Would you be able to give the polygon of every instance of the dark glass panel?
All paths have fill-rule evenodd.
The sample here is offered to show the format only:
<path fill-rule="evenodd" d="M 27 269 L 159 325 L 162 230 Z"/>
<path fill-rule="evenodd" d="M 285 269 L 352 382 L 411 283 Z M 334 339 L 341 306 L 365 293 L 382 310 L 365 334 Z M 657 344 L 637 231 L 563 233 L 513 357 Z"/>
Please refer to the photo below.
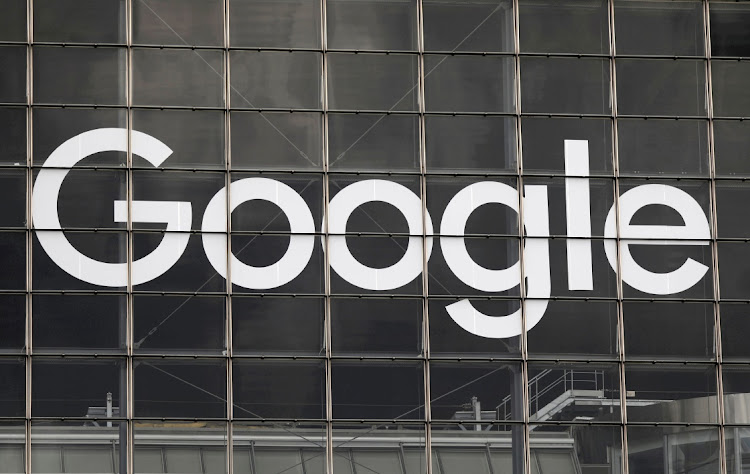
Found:
<path fill-rule="evenodd" d="M 133 129 L 151 135 L 166 144 L 174 153 L 159 167 L 168 168 L 204 168 L 225 169 L 225 146 L 224 113 L 220 111 L 204 111 L 137 109 L 132 112 Z"/>
<path fill-rule="evenodd" d="M 417 2 L 413 0 L 392 0 L 388 1 L 370 0 L 327 0 L 326 7 L 328 34 L 328 47 L 334 49 L 375 50 L 417 50 Z"/>
<path fill-rule="evenodd" d="M 231 98 L 233 107 L 248 108 L 268 108 L 319 109 L 321 105 L 322 59 L 320 53 L 308 52 L 254 51 L 232 51 L 230 57 L 232 70 L 231 81 Z"/>
<path fill-rule="evenodd" d="M 137 359 L 133 361 L 134 371 L 133 379 L 134 393 L 134 415 L 138 417 L 201 418 L 224 418 L 227 412 L 226 399 L 226 365 L 224 360 L 189 360 Z"/>
<path fill-rule="evenodd" d="M 278 297 L 246 298 L 235 296 L 232 300 L 232 341 L 235 354 L 295 354 L 318 355 L 323 354 L 324 328 L 324 301 L 319 298 L 300 298 Z"/>
<path fill-rule="evenodd" d="M 614 12 L 617 54 L 651 54 L 704 56 L 704 46 L 703 3 L 699 1 L 664 1 L 616 0 Z"/>
<path fill-rule="evenodd" d="M 133 39 L 134 43 L 166 45 L 181 45 L 222 46 L 224 42 L 223 26 L 224 22 L 224 2 L 220 0 L 149 0 L 132 2 L 133 16 Z"/>
<path fill-rule="evenodd" d="M 43 358 L 37 357 L 32 362 L 32 417 L 84 417 L 91 412 L 100 412 L 106 405 L 109 394 L 111 394 L 113 406 L 119 409 L 125 401 L 121 399 L 121 389 L 126 383 L 125 360 L 115 359 L 78 359 Z"/>
<path fill-rule="evenodd" d="M 124 43 L 126 36 L 126 0 L 36 0 L 33 2 L 34 40 L 38 42 L 109 43 Z"/>
<path fill-rule="evenodd" d="M 705 88 L 706 72 L 705 74 L 706 63 L 702 60 L 644 59 L 618 59 L 616 63 L 618 88 L 617 93 L 618 113 L 629 115 L 706 116 Z"/>
<path fill-rule="evenodd" d="M 596 58 L 560 58 L 524 57 L 521 60 L 521 102 L 523 112 L 540 113 L 608 114 L 611 108 L 609 87 L 610 75 L 609 61 Z"/>
<path fill-rule="evenodd" d="M 230 41 L 232 46 L 295 48 L 317 48 L 320 44 L 321 1 L 316 0 L 232 0 L 229 3 L 230 29 Z"/>
<path fill-rule="evenodd" d="M 573 2 L 560 2 L 552 0 L 524 0 L 519 2 L 519 16 L 520 44 L 522 52 L 588 53 L 597 54 L 607 54 L 609 50 L 609 10 L 607 1 L 599 0 L 592 0 Z"/>
<path fill-rule="evenodd" d="M 221 107 L 224 103 L 224 60 L 222 51 L 175 49 L 171 50 L 155 49 L 134 49 L 132 53 L 132 62 L 133 66 L 132 77 L 133 103 L 139 105 Z"/>
<path fill-rule="evenodd" d="M 33 86 L 35 103 L 69 104 L 124 105 L 126 100 L 126 79 L 125 75 L 126 49 L 116 48 L 64 47 L 40 47 L 33 48 Z"/>
<path fill-rule="evenodd" d="M 59 352 L 67 353 L 80 351 L 113 350 L 124 350 L 124 341 L 126 329 L 125 321 L 127 309 L 126 297 L 122 295 L 53 295 L 35 294 L 32 299 L 33 319 L 33 343 L 34 351 Z"/>

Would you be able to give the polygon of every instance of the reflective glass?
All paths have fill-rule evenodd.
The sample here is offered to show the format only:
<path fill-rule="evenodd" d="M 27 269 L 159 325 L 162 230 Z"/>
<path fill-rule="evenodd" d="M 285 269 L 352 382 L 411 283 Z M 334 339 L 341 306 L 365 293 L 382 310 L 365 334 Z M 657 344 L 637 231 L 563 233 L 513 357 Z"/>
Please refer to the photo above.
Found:
<path fill-rule="evenodd" d="M 526 113 L 560 113 L 583 114 L 607 114 L 611 108 L 609 87 L 610 75 L 609 61 L 593 58 L 563 58 L 521 57 L 521 101 L 522 111 Z"/>
<path fill-rule="evenodd" d="M 248 108 L 268 108 L 319 109 L 321 105 L 322 59 L 320 53 L 307 52 L 253 51 L 231 51 L 230 58 L 232 71 L 231 80 L 231 98 L 233 107 Z"/>
<path fill-rule="evenodd" d="M 35 294 L 32 298 L 32 322 L 33 346 L 35 352 L 44 352 L 65 353 L 105 351 L 124 352 L 125 342 L 127 303 L 125 295 L 75 295 Z"/>
<path fill-rule="evenodd" d="M 125 43 L 126 33 L 126 0 L 35 0 L 33 4 L 34 34 L 34 40 L 38 42 L 99 43 Z"/>
<path fill-rule="evenodd" d="M 6 0 L 3 6 L 4 10 L 3 15 L 0 19 L 0 41 L 16 41 L 25 42 L 27 39 L 27 8 L 25 0 Z"/>
<path fill-rule="evenodd" d="M 223 28 L 224 18 L 224 2 L 220 0 L 149 0 L 148 2 L 140 1 L 133 2 L 132 6 L 133 14 L 133 42 L 137 44 L 179 45 L 222 46 L 224 42 Z"/>
<path fill-rule="evenodd" d="M 750 115 L 750 95 L 745 88 L 750 72 L 750 62 L 738 61 L 712 61 L 712 83 L 714 112 L 716 116 L 725 117 L 744 117 Z"/>
<path fill-rule="evenodd" d="M 25 378 L 26 366 L 23 358 L 13 357 L 9 357 L 0 359 L 0 387 L 0 416 L 7 417 L 25 417 Z M 64 403 L 63 399 L 60 403 Z"/>
<path fill-rule="evenodd" d="M 26 285 L 24 276 L 27 258 L 26 251 L 25 232 L 2 232 L 0 235 L 0 269 L 0 289 L 23 289 Z"/>
<path fill-rule="evenodd" d="M 293 169 L 322 169 L 323 117 L 321 113 L 295 112 L 232 112 L 230 116 L 231 124 L 231 165 L 233 169 L 284 170 Z"/>
<path fill-rule="evenodd" d="M 304 241 L 313 241 L 313 246 L 310 257 L 303 269 L 290 281 L 285 283 L 281 281 L 277 271 L 272 266 L 272 272 L 266 273 L 267 281 L 256 280 L 252 284 L 240 278 L 237 263 L 233 263 L 230 268 L 231 274 L 236 276 L 232 280 L 234 293 L 268 293 L 321 294 L 324 288 L 323 267 L 324 256 L 321 239 L 310 235 L 234 234 L 231 237 L 231 248 L 233 254 L 241 264 L 254 267 L 268 267 L 276 264 L 286 253 L 293 238 L 295 242 Z"/>
<path fill-rule="evenodd" d="M 616 0 L 614 12 L 617 54 L 660 55 L 681 55 L 704 56 L 703 2 L 694 0 L 690 1 L 654 1 L 632 0 Z"/>
<path fill-rule="evenodd" d="M 30 435 L 31 442 L 30 461 L 32 473 L 74 473 L 109 474 L 127 472 L 127 457 L 128 433 L 126 424 L 116 421 L 101 422 L 95 421 L 84 425 L 79 421 L 37 421 L 31 424 Z M 71 438 L 76 439 L 71 443 Z"/>
<path fill-rule="evenodd" d="M 225 338 L 225 297 L 190 296 L 136 295 L 133 298 L 133 330 L 134 352 L 163 354 L 172 352 L 179 353 L 221 353 L 226 347 Z"/>
<path fill-rule="evenodd" d="M 45 170 L 46 176 L 58 179 L 64 178 L 58 196 L 57 205 L 60 226 L 64 229 L 126 229 L 127 222 L 116 222 L 113 215 L 113 202 L 118 201 L 124 202 L 127 198 L 127 175 L 125 171 L 109 169 L 98 170 L 73 168 L 75 169 L 53 169 Z M 36 169 L 34 179 L 38 178 L 40 170 Z M 36 225 L 39 230 L 45 227 Z"/>
<path fill-rule="evenodd" d="M 192 214 L 192 224 L 182 221 L 186 213 L 183 208 L 185 204 L 165 215 L 173 222 L 179 221 L 184 230 L 200 230 L 202 226 L 203 214 L 212 198 L 225 187 L 226 174 L 219 172 L 207 172 L 197 173 L 189 171 L 171 171 L 145 169 L 132 171 L 132 201 L 159 201 L 185 203 L 193 210 L 186 215 Z M 167 230 L 166 222 L 142 222 L 131 216 L 133 228 L 145 230 Z M 140 162 L 134 157 L 134 165 L 147 162 Z M 226 211 L 222 209 L 221 215 L 226 216 Z M 107 203 L 112 213 L 110 199 Z M 131 215 L 135 214 L 131 208 Z"/>
<path fill-rule="evenodd" d="M 618 352 L 617 333 L 618 329 L 617 306 L 613 301 L 601 301 L 551 300 L 548 304 L 545 314 L 541 321 L 528 331 L 527 336 L 529 358 L 543 358 L 564 356 L 570 358 L 614 358 Z M 565 333 L 565 337 L 559 336 Z"/>
<path fill-rule="evenodd" d="M 497 363 L 433 363 L 430 367 L 430 379 L 431 415 L 433 420 L 475 420 L 476 403 L 480 404 L 480 413 L 484 410 L 490 411 L 492 417 L 486 421 L 520 420 L 523 415 L 516 405 L 516 398 L 520 401 L 523 389 L 522 366 L 517 363 Z M 482 421 L 486 418 L 482 413 Z"/>
<path fill-rule="evenodd" d="M 619 411 L 614 411 L 610 408 L 619 404 L 620 390 L 619 367 L 615 364 L 579 364 L 571 363 L 528 363 L 528 405 L 530 421 L 578 421 L 583 416 L 614 421 L 619 421 Z M 576 398 L 584 393 L 591 397 L 607 401 L 590 407 L 585 411 L 589 412 L 585 416 L 570 405 L 576 405 Z"/>
<path fill-rule="evenodd" d="M 229 203 L 233 210 L 231 214 L 231 228 L 233 232 L 270 232 L 289 233 L 291 228 L 289 221 L 290 217 L 276 203 L 269 201 L 274 198 L 268 195 L 267 200 L 254 199 L 243 202 L 235 196 L 241 192 L 236 189 L 247 190 L 247 180 L 272 179 L 290 188 L 303 199 L 313 219 L 313 227 L 316 231 L 321 228 L 321 224 L 323 212 L 323 181 L 321 175 L 313 174 L 292 175 L 288 174 L 255 174 L 234 172 L 231 176 L 231 181 L 229 187 L 230 196 Z"/>
<path fill-rule="evenodd" d="M 652 364 L 631 364 L 625 366 L 625 383 L 628 391 L 627 408 L 627 422 L 667 422 L 690 423 L 716 423 L 718 418 L 716 384 L 717 377 L 715 365 Z M 641 399 L 648 399 L 651 403 L 641 403 Z"/>
<path fill-rule="evenodd" d="M 373 419 L 404 420 L 425 419 L 425 396 L 423 366 L 422 362 L 406 362 L 390 361 L 386 362 L 366 361 L 337 361 L 332 361 L 330 374 L 332 387 L 333 419 Z"/>
<path fill-rule="evenodd" d="M 750 175 L 750 159 L 747 154 L 750 149 L 750 122 L 744 121 L 714 120 L 714 139 L 715 171 L 717 176 L 731 176 L 735 175 L 744 176 Z"/>
<path fill-rule="evenodd" d="M 746 343 L 746 335 L 750 329 L 750 312 L 748 307 L 743 303 L 737 304 L 723 303 L 719 305 L 721 325 L 722 360 L 745 360 L 750 359 L 750 348 Z"/>
<path fill-rule="evenodd" d="M 621 119 L 618 122 L 618 154 L 620 174 L 665 175 L 709 175 L 709 149 L 708 122 L 695 120 Z"/>
<path fill-rule="evenodd" d="M 280 472 L 292 474 L 324 474 L 326 459 L 326 431 L 325 426 L 307 422 L 303 425 L 289 426 L 281 424 L 272 424 L 244 422 L 232 424 L 232 429 L 234 471 L 246 473 L 251 472 L 266 472 L 275 473 Z M 264 442 L 268 439 L 287 437 L 294 441 L 292 446 Z M 253 471 L 251 466 L 256 467 Z"/>
<path fill-rule="evenodd" d="M 520 358 L 520 349 L 521 341 L 519 336 L 500 339 L 479 337 L 464 330 L 453 318 L 449 312 L 451 305 L 464 301 L 469 301 L 472 307 L 486 315 L 497 316 L 503 316 L 510 315 L 520 310 L 520 301 L 515 299 L 481 299 L 431 298 L 428 303 L 430 348 L 431 358 L 482 358 L 501 357 Z M 432 292 L 435 286 L 441 286 L 440 281 L 430 272 L 429 284 Z M 521 333 L 520 321 L 517 327 L 519 333 Z"/>
<path fill-rule="evenodd" d="M 706 62 L 701 60 L 620 59 L 616 60 L 618 113 L 626 115 L 706 116 L 705 74 Z"/>
<path fill-rule="evenodd" d="M 328 104 L 331 109 L 353 110 L 415 111 L 417 106 L 418 89 L 419 85 L 416 56 L 403 54 L 359 54 L 329 53 L 328 58 Z"/>
<path fill-rule="evenodd" d="M 389 356 L 387 355 L 415 356 L 422 353 L 422 301 L 416 298 L 408 299 L 374 298 L 365 299 L 359 298 L 332 298 L 330 302 L 331 308 L 331 349 L 333 355 L 358 355 L 367 354 Z"/>
<path fill-rule="evenodd" d="M 750 299 L 750 290 L 745 283 L 750 275 L 750 271 L 747 266 L 746 263 L 750 257 L 750 244 L 741 242 L 718 242 L 718 249 L 720 293 L 722 299 Z"/>
<path fill-rule="evenodd" d="M 34 407 L 32 417 L 85 417 L 97 412 L 101 413 L 106 405 L 110 393 L 114 407 L 120 407 L 123 401 L 121 390 L 125 385 L 126 376 L 125 361 L 120 359 L 92 358 L 45 358 L 37 357 L 32 360 L 32 391 L 31 396 Z"/>
<path fill-rule="evenodd" d="M 687 472 L 720 472 L 719 432 L 717 428 L 698 426 L 676 426 L 651 427 L 641 426 L 630 426 L 627 431 L 628 461 L 629 473 L 640 474 L 659 472 L 668 473 L 666 466 L 673 466 L 677 469 Z"/>
<path fill-rule="evenodd" d="M 328 126 L 329 168 L 333 170 L 349 171 L 356 170 L 370 171 L 389 170 L 419 170 L 419 121 L 417 115 L 353 114 L 342 114 L 330 113 L 328 117 Z"/>
<path fill-rule="evenodd" d="M 137 474 L 175 473 L 188 474 L 227 474 L 227 425 L 221 422 L 211 422 L 196 426 L 195 422 L 169 422 L 154 422 L 138 423 L 133 430 L 133 472 Z"/>
<path fill-rule="evenodd" d="M 25 297 L 20 294 L 4 294 L 0 296 L 0 331 L 2 331 L 3 337 L 0 341 L 0 351 L 7 352 L 18 352 L 25 347 L 26 321 L 26 304 Z"/>
<path fill-rule="evenodd" d="M 612 175 L 613 165 L 612 134 L 612 123 L 611 119 L 575 118 L 522 117 L 521 123 L 524 173 L 549 173 L 562 174 L 565 170 L 565 140 L 583 140 L 587 141 L 589 170 L 591 175 Z"/>
<path fill-rule="evenodd" d="M 202 168 L 225 169 L 225 119 L 223 111 L 217 111 L 134 109 L 132 113 L 133 129 L 154 136 L 167 145 L 174 152 L 159 166 L 163 168 Z"/>
<path fill-rule="evenodd" d="M 609 13 L 608 2 L 601 0 L 590 0 L 572 3 L 558 2 L 551 0 L 524 0 L 519 2 L 519 17 L 520 45 L 522 52 L 584 53 L 605 54 L 609 53 Z"/>
<path fill-rule="evenodd" d="M 726 423 L 747 424 L 750 420 L 748 420 L 748 406 L 750 402 L 748 399 L 748 394 L 750 390 L 748 386 L 748 367 L 744 365 L 724 365 L 722 369 L 722 377 L 724 397 L 724 418 Z"/>
<path fill-rule="evenodd" d="M 137 260 L 154 251 L 166 238 L 172 243 L 166 243 L 167 247 L 185 238 L 188 240 L 184 252 L 168 270 L 154 279 L 136 286 L 136 289 L 143 291 L 198 292 L 223 292 L 226 287 L 226 280 L 220 276 L 209 262 L 203 247 L 202 239 L 203 235 L 153 231 L 132 233 L 132 243 L 133 261 Z M 226 242 L 226 236 L 221 234 L 221 242 Z"/>
<path fill-rule="evenodd" d="M 27 126 L 26 111 L 22 108 L 0 107 L 0 140 L 3 144 L 3 152 L 0 156 L 0 164 L 18 165 L 25 165 L 27 158 L 27 147 L 26 142 Z"/>
<path fill-rule="evenodd" d="M 625 354 L 627 358 L 652 359 L 715 359 L 715 347 L 714 312 L 712 303 L 685 303 L 667 302 L 657 303 L 635 302 L 624 302 L 623 307 L 623 314 L 625 341 Z M 677 326 L 680 331 L 674 331 Z"/>
<path fill-rule="evenodd" d="M 321 1 L 317 0 L 231 0 L 229 4 L 230 26 L 230 42 L 232 46 L 268 47 L 289 48 L 317 48 L 320 44 Z"/>
<path fill-rule="evenodd" d="M 508 0 L 481 0 L 473 2 L 466 2 L 459 0 L 423 0 L 424 45 L 427 51 L 487 51 L 510 52 L 514 51 L 513 30 L 514 16 L 512 2 Z"/>
<path fill-rule="evenodd" d="M 326 0 L 326 10 L 328 33 L 328 47 L 334 49 L 375 50 L 417 50 L 417 2 L 413 0 L 393 0 L 389 1 L 367 0 Z"/>
<path fill-rule="evenodd" d="M 717 226 L 717 236 L 720 238 L 742 238 L 750 234 L 750 225 L 745 218 L 746 214 L 746 210 L 744 204 L 750 194 L 750 184 L 742 180 L 727 180 L 725 181 L 717 181 L 715 185 L 716 198 Z"/>
<path fill-rule="evenodd" d="M 750 39 L 747 35 L 747 26 L 750 22 L 750 9 L 747 3 L 741 2 L 711 2 L 710 7 L 711 49 L 712 56 L 750 56 Z"/>
<path fill-rule="evenodd" d="M 38 237 L 40 234 L 49 236 L 62 234 L 72 246 L 85 256 L 107 263 L 127 263 L 128 238 L 126 232 L 82 231 L 53 231 L 37 230 L 32 236 L 32 287 L 37 290 L 101 290 L 100 286 L 92 284 L 78 278 L 78 267 L 74 268 L 69 265 L 65 271 L 53 261 L 41 245 Z M 18 234 L 13 240 L 13 244 L 1 250 L 4 258 L 3 264 L 5 268 L 12 268 L 11 263 L 16 264 L 16 271 L 24 272 L 19 268 L 25 265 L 25 234 Z M 113 274 L 124 282 L 127 278 L 126 266 L 117 267 Z M 20 282 L 20 278 L 16 277 L 18 287 L 26 286 Z M 120 290 L 124 289 L 124 285 L 110 288 Z"/>
<path fill-rule="evenodd" d="M 132 49 L 132 100 L 135 105 L 188 106 L 199 107 L 222 107 L 224 103 L 224 60 L 222 51 L 196 50 Z"/>
<path fill-rule="evenodd" d="M 248 418 L 319 419 L 325 417 L 325 379 L 324 364 L 318 361 L 293 362 L 287 361 L 256 361 L 244 360 L 240 361 L 235 359 L 232 366 L 234 392 L 233 396 L 234 404 L 233 409 L 235 418 Z"/>
<path fill-rule="evenodd" d="M 512 58 L 500 56 L 455 56 L 427 55 L 424 60 L 425 76 L 425 102 L 427 111 L 502 112 L 513 112 L 515 108 L 514 79 L 515 75 L 515 65 Z"/>
<path fill-rule="evenodd" d="M 135 359 L 133 363 L 134 417 L 181 418 L 222 418 L 226 416 L 226 364 L 224 360 L 214 359 L 193 360 L 173 359 Z"/>
<path fill-rule="evenodd" d="M 483 236 L 488 235 L 505 236 L 519 236 L 519 220 L 518 213 L 507 205 L 499 203 L 492 203 L 484 204 L 472 210 L 473 203 L 466 202 L 461 206 L 465 216 L 468 213 L 463 232 L 453 232 L 448 229 L 434 229 L 434 233 L 449 236 L 472 235 Z M 491 180 L 487 179 L 446 177 L 428 177 L 426 184 L 426 208 L 435 221 L 435 228 L 443 211 L 450 205 L 456 205 L 462 201 L 453 201 L 459 192 L 470 192 L 480 186 L 488 185 L 493 186 L 497 189 L 514 190 L 518 189 L 517 178 L 496 178 Z M 441 222 L 441 226 L 446 226 Z"/>
<path fill-rule="evenodd" d="M 322 355 L 324 351 L 324 302 L 321 298 L 261 297 L 263 298 L 234 296 L 231 301 L 232 307 L 232 341 L 234 354 L 291 354 Z"/>
<path fill-rule="evenodd" d="M 442 115 L 427 115 L 425 118 L 426 164 L 428 171 L 436 172 L 515 172 L 517 165 L 516 121 L 513 117 L 495 116 L 482 117 L 470 115 L 458 116 Z"/>
<path fill-rule="evenodd" d="M 33 86 L 35 103 L 70 104 L 125 105 L 126 95 L 126 50 L 118 48 L 60 47 L 44 47 L 40 46 L 33 49 Z"/>
<path fill-rule="evenodd" d="M 26 174 L 24 170 L 10 169 L 0 169 L 0 201 L 6 204 L 0 210 L 0 226 L 5 227 L 25 227 L 26 223 L 26 199 L 25 195 L 26 187 Z"/>
<path fill-rule="evenodd" d="M 0 49 L 0 102 L 15 103 L 25 103 L 27 94 L 26 89 L 26 75 L 24 71 L 26 68 L 26 48 L 21 46 L 2 46 Z"/>
<path fill-rule="evenodd" d="M 32 160 L 34 165 L 39 166 L 43 165 L 52 152 L 69 139 L 92 129 L 105 128 L 119 128 L 123 129 L 127 127 L 127 118 L 126 111 L 121 109 L 60 108 L 45 108 L 32 109 L 32 121 L 33 125 L 32 134 L 33 153 Z M 127 163 L 127 156 L 125 152 L 108 151 L 95 154 L 80 161 L 77 166 L 99 167 L 108 166 L 122 167 Z"/>

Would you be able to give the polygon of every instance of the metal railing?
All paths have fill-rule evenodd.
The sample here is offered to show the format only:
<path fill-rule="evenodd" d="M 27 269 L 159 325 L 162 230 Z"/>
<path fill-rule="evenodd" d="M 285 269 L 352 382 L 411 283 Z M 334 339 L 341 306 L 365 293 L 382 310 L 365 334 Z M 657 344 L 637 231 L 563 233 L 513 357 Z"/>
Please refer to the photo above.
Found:
<path fill-rule="evenodd" d="M 577 390 L 589 390 L 600 391 L 604 389 L 604 370 L 563 370 L 562 373 L 558 370 L 546 369 L 530 379 L 528 384 L 529 392 L 529 408 L 531 417 L 543 408 L 568 391 Z M 508 420 L 512 419 L 511 404 L 511 399 L 514 393 L 505 397 L 496 408 L 497 420 Z"/>

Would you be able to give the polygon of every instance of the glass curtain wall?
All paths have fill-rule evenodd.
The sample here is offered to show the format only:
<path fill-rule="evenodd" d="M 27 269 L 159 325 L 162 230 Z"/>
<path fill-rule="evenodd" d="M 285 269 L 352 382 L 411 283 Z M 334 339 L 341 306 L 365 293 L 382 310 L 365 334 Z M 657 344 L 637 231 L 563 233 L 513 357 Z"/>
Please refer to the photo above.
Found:
<path fill-rule="evenodd" d="M 0 473 L 338 473 L 743 473 L 750 465 L 750 357 L 745 331 L 750 331 L 750 231 L 744 209 L 750 190 L 750 92 L 750 2 L 692 0 L 2 0 L 0 19 L 0 320 Z M 643 240 L 622 228 L 690 225 L 668 193 L 705 216 L 706 226 L 699 239 L 670 234 Z M 703 272 L 687 286 L 671 281 L 656 292 L 622 258 L 653 275 L 679 271 L 687 261 Z M 77 252 L 112 269 L 107 285 L 91 276 L 83 257 L 66 266 L 56 251 L 63 240 Z M 461 317 L 476 322 L 515 316 L 505 329 L 487 333 Z M 170 225 L 147 215 L 161 201 L 180 216 Z M 663 199 L 633 211 L 632 199 L 647 188 Z M 159 247 L 172 259 L 164 269 L 147 263 Z M 56 203 L 51 202 L 38 181 L 57 183 Z M 51 160 L 65 143 L 77 161 Z M 573 200 L 583 185 L 589 202 Z M 57 222 L 39 216 L 56 208 Z"/>

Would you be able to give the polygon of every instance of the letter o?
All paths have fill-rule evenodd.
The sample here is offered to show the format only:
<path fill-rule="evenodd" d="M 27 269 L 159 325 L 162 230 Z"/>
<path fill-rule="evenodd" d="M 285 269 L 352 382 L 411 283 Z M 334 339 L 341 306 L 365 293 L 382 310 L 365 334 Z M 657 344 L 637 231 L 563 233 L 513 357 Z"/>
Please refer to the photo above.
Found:
<path fill-rule="evenodd" d="M 274 264 L 263 267 L 256 267 L 245 264 L 230 254 L 231 268 L 231 283 L 250 289 L 269 289 L 281 286 L 291 281 L 299 275 L 307 265 L 313 252 L 315 227 L 313 218 L 309 208 L 302 197 L 288 185 L 272 179 L 264 178 L 247 178 L 230 183 L 230 201 L 229 214 L 241 204 L 251 200 L 263 200 L 276 204 L 285 214 L 290 224 L 291 235 L 289 246 L 283 257 Z M 207 206 L 202 222 L 203 244 L 207 258 L 216 271 L 227 279 L 227 253 L 226 236 L 216 233 L 227 233 L 227 224 L 226 187 L 215 194 Z"/>
<path fill-rule="evenodd" d="M 420 244 L 423 232 L 422 205 L 420 198 L 403 185 L 390 181 L 373 179 L 354 183 L 344 188 L 331 199 L 328 210 L 328 234 L 340 234 L 330 236 L 329 247 L 329 262 L 331 267 L 337 274 L 350 283 L 366 290 L 390 290 L 399 288 L 411 282 L 423 271 L 423 250 Z M 369 202 L 382 202 L 390 204 L 397 208 L 406 219 L 410 235 L 406 252 L 398 262 L 386 268 L 378 269 L 365 266 L 354 258 L 347 246 L 345 233 L 348 220 L 353 211 L 360 206 Z M 432 235 L 433 229 L 430 214 L 425 214 L 424 227 L 427 235 Z M 426 259 L 430 258 L 432 247 L 432 237 L 426 237 Z"/>

